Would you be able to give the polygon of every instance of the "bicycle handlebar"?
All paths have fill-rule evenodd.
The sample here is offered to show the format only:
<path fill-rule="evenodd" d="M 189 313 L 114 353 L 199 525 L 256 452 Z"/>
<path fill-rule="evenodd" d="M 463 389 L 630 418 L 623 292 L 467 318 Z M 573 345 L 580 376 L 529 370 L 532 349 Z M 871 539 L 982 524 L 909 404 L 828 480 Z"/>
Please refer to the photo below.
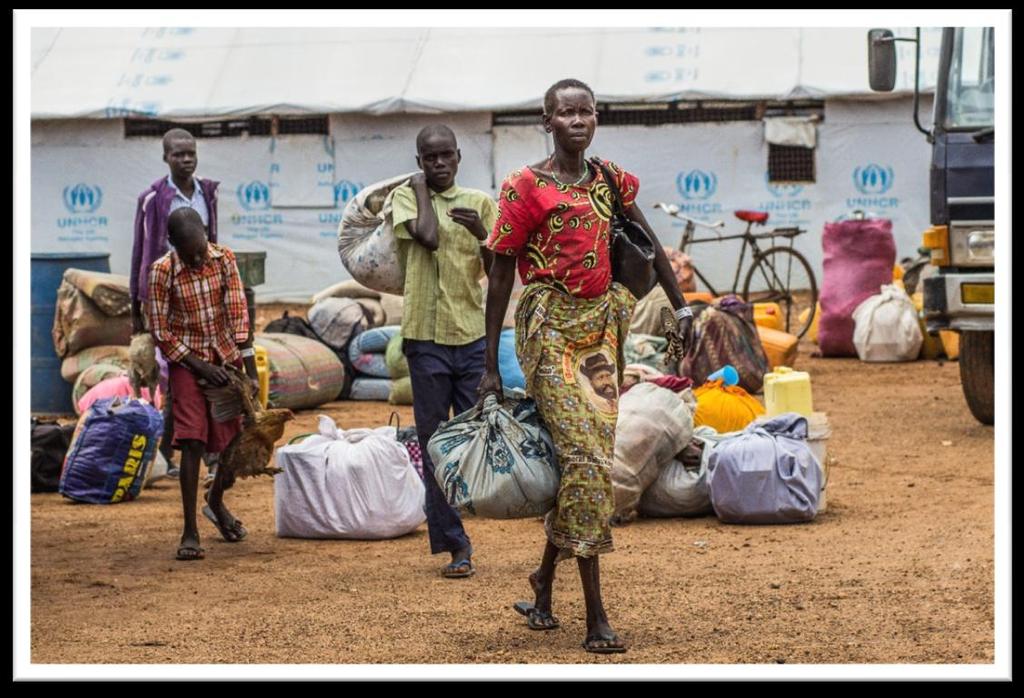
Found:
<path fill-rule="evenodd" d="M 660 209 L 669 215 L 689 222 L 695 225 L 710 229 L 721 228 L 726 224 L 721 219 L 710 224 L 693 219 L 680 213 L 677 205 L 660 202 L 654 204 L 654 208 Z"/>

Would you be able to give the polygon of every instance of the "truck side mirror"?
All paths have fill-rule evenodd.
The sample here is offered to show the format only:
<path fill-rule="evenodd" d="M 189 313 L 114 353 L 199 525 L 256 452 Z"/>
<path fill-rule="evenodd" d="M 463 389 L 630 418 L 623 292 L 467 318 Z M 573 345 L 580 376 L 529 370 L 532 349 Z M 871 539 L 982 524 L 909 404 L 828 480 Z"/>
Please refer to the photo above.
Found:
<path fill-rule="evenodd" d="M 888 92 L 894 90 L 896 75 L 896 57 L 894 37 L 893 32 L 887 29 L 873 29 L 868 32 L 868 60 L 870 88 L 875 91 Z"/>

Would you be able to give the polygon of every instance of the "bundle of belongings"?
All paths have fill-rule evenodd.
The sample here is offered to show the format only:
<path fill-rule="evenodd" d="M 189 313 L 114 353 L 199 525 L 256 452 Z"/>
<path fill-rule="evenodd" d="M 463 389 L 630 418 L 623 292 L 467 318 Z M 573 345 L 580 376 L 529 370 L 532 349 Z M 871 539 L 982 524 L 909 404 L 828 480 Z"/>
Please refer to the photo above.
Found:
<path fill-rule="evenodd" d="M 58 290 L 52 336 L 57 355 L 62 358 L 73 356 L 87 348 L 113 345 L 128 346 L 131 336 L 130 302 L 128 278 L 122 275 L 73 269 L 67 269 Z"/>
<path fill-rule="evenodd" d="M 694 416 L 694 425 L 699 426 L 709 426 L 720 432 L 729 432 L 743 429 L 758 417 L 765 414 L 765 408 L 759 401 L 737 385 L 725 385 L 723 378 L 704 383 L 694 391 L 697 402 L 697 406 Z"/>
<path fill-rule="evenodd" d="M 756 394 L 762 390 L 763 376 L 771 369 L 753 318 L 753 306 L 730 294 L 721 298 L 710 305 L 694 304 L 693 337 L 679 366 L 679 374 L 690 377 L 696 384 L 703 384 L 711 374 L 726 365 L 733 365 L 739 374 L 739 386 L 749 393 Z"/>
<path fill-rule="evenodd" d="M 400 331 L 391 337 L 385 350 L 385 360 L 391 382 L 391 388 L 387 399 L 389 403 L 396 405 L 413 405 L 412 385 L 408 363 L 403 351 L 403 341 Z"/>
<path fill-rule="evenodd" d="M 424 507 L 425 487 L 411 462 L 406 446 L 397 439 L 397 430 L 393 427 L 342 430 L 328 417 L 321 415 L 317 434 L 278 449 L 275 462 L 282 473 L 275 478 L 274 498 L 277 533 L 278 537 L 376 539 L 394 538 L 412 532 L 425 521 Z"/>
<path fill-rule="evenodd" d="M 409 173 L 377 182 L 365 188 L 349 201 L 344 211 L 338 232 L 338 250 L 342 263 L 355 280 L 369 288 L 383 293 L 400 294 L 404 293 L 404 271 L 400 262 L 391 220 L 391 198 L 395 189 L 408 182 L 414 173 Z"/>
<path fill-rule="evenodd" d="M 688 444 L 668 464 L 661 468 L 657 478 L 644 492 L 639 502 L 639 510 L 642 515 L 650 517 L 697 517 L 713 513 L 708 482 L 708 465 L 713 447 L 723 438 L 715 429 L 705 426 L 695 428 Z"/>
<path fill-rule="evenodd" d="M 615 517 L 617 522 L 629 521 L 636 517 L 641 497 L 645 490 L 655 482 L 660 472 L 689 442 L 693 429 L 693 412 L 697 404 L 691 389 L 685 389 L 678 393 L 645 381 L 632 387 L 620 397 L 611 476 L 615 503 Z"/>
<path fill-rule="evenodd" d="M 266 350 L 269 366 L 269 387 L 268 406 L 275 408 L 282 408 L 294 410 L 312 408 L 337 399 L 346 386 L 346 373 L 344 365 L 332 348 L 320 341 L 296 334 L 281 332 L 267 332 L 254 335 L 254 344 Z M 276 320 L 268 325 L 268 330 L 280 321 Z M 285 317 L 281 319 L 287 321 L 302 319 Z"/>
<path fill-rule="evenodd" d="M 507 393 L 508 397 L 501 404 L 495 395 L 486 396 L 482 406 L 474 407 L 440 426 L 428 443 L 428 450 L 435 467 L 434 475 L 448 502 L 458 510 L 483 517 L 500 519 L 542 516 L 554 506 L 561 477 L 551 436 L 544 425 L 533 400 Z"/>
<path fill-rule="evenodd" d="M 891 219 L 853 219 L 825 224 L 822 243 L 824 252 L 823 271 L 817 338 L 822 355 L 828 357 L 857 356 L 854 340 L 855 322 L 853 316 L 855 309 L 868 298 L 877 293 L 881 286 L 892 282 L 896 253 Z"/>
<path fill-rule="evenodd" d="M 713 508 L 719 519 L 727 523 L 750 524 L 784 524 L 810 521 L 816 516 L 824 483 L 824 469 L 807 443 L 808 423 L 806 418 L 796 413 L 786 413 L 750 425 L 741 432 L 724 439 L 713 448 L 708 464 L 708 484 Z"/>
<path fill-rule="evenodd" d="M 388 401 L 392 393 L 393 381 L 387 359 L 387 349 L 392 339 L 400 334 L 400 325 L 390 325 L 365 331 L 353 338 L 348 347 L 348 357 L 354 372 L 354 379 L 349 398 L 355 400 Z M 401 365 L 397 365 L 396 372 L 403 372 Z M 407 364 L 404 368 L 404 373 L 408 374 Z M 393 347 L 392 360 L 396 360 Z M 399 345 L 397 351 L 402 352 Z"/>
<path fill-rule="evenodd" d="M 62 359 L 61 376 L 72 385 L 72 407 L 77 415 L 81 415 L 99 398 L 141 396 L 150 403 L 161 404 L 161 396 L 157 389 L 158 384 L 166 385 L 166 364 L 154 365 L 152 370 L 156 378 L 143 389 L 139 381 L 130 381 L 132 361 L 129 346 L 132 341 L 128 276 L 75 269 L 67 269 L 58 290 L 52 335 L 56 352 Z"/>
<path fill-rule="evenodd" d="M 720 432 L 709 426 L 694 427 L 687 442 L 677 452 L 664 456 L 678 441 L 671 444 L 664 435 L 658 445 L 664 447 L 657 454 L 653 448 L 646 462 L 638 467 L 626 468 L 629 463 L 617 458 L 613 477 L 616 499 L 616 523 L 628 522 L 638 514 L 651 517 L 695 517 L 714 513 L 722 522 L 737 524 L 778 524 L 811 521 L 824 507 L 825 464 L 820 461 L 808 439 L 808 420 L 794 412 L 771 418 L 761 418 L 740 431 Z M 635 443 L 626 443 L 623 450 L 636 449 Z"/>
<path fill-rule="evenodd" d="M 51 492 L 58 492 L 62 468 L 77 424 L 73 422 L 62 425 L 52 420 L 45 420 L 31 417 L 31 457 L 30 468 L 32 493 Z"/>
<path fill-rule="evenodd" d="M 79 420 L 68 448 L 57 490 L 64 496 L 78 502 L 98 504 L 112 504 L 131 500 L 137 497 L 146 480 L 147 472 L 154 459 L 163 429 L 163 416 L 152 405 L 140 400 L 116 397 L 96 400 Z"/>
<path fill-rule="evenodd" d="M 866 362 L 891 362 L 912 361 L 918 358 L 924 339 L 917 311 L 913 301 L 904 290 L 893 284 L 881 286 L 879 294 L 868 297 L 852 312 L 855 325 L 853 340 L 859 359 Z"/>

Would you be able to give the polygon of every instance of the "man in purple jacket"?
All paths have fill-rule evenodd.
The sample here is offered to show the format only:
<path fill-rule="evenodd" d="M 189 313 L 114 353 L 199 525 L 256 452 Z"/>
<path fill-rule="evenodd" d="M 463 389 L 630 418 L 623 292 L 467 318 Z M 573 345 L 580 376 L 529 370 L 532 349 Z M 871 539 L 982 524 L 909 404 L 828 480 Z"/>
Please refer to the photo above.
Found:
<path fill-rule="evenodd" d="M 196 210 L 203 222 L 210 242 L 217 243 L 217 188 L 220 182 L 194 177 L 197 161 L 195 138 L 187 130 L 176 128 L 168 131 L 163 138 L 163 161 L 169 166 L 169 175 L 156 181 L 139 196 L 135 220 L 130 279 L 131 314 L 134 333 L 145 332 L 148 324 L 142 310 L 148 302 L 148 280 L 151 264 L 169 251 L 167 224 L 171 212 L 179 208 L 188 207 Z M 170 468 L 169 473 L 172 477 L 179 471 L 172 466 L 173 451 L 170 446 L 173 434 L 173 423 L 170 410 L 171 398 L 167 385 L 161 385 L 165 398 L 165 430 L 161 445 L 161 451 L 167 460 Z"/>
<path fill-rule="evenodd" d="M 130 277 L 131 310 L 134 332 L 145 331 L 142 310 L 148 300 L 148 278 L 150 265 L 169 251 L 167 221 L 171 212 L 179 208 L 188 207 L 195 209 L 202 219 L 210 242 L 217 243 L 217 202 L 216 193 L 219 182 L 194 177 L 197 162 L 195 138 L 184 129 L 172 129 L 163 136 L 163 161 L 168 164 L 170 174 L 156 181 L 139 196 L 136 213 Z"/>

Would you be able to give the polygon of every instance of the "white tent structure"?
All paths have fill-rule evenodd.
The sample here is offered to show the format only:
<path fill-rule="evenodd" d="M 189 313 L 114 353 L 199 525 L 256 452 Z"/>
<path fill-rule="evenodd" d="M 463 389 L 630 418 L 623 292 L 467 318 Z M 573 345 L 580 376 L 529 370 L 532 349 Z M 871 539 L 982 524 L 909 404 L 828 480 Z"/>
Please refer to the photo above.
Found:
<path fill-rule="evenodd" d="M 243 121 L 252 117 L 322 117 L 318 134 L 275 130 L 262 136 L 239 128 L 222 130 L 236 135 L 198 139 L 199 175 L 221 181 L 219 204 L 221 241 L 239 250 L 267 250 L 267 282 L 257 290 L 259 300 L 305 300 L 322 287 L 348 276 L 335 253 L 336 229 L 345 201 L 364 185 L 414 168 L 414 137 L 421 126 L 443 120 L 457 133 L 463 157 L 459 183 L 494 192 L 507 172 L 550 153 L 550 140 L 529 114 L 538 110 L 544 90 L 557 79 L 574 76 L 593 86 L 600 104 L 617 107 L 605 113 L 591 152 L 617 161 L 641 177 L 640 204 L 666 245 L 679 243 L 677 222 L 650 208 L 657 201 L 673 202 L 698 220 L 726 219 L 728 232 L 741 231 L 732 209 L 759 208 L 772 212 L 769 225 L 798 225 L 810 231 L 796 242 L 820 272 L 822 224 L 857 208 L 893 218 L 899 254 L 911 254 L 928 219 L 928 144 L 913 125 L 910 96 L 914 79 L 912 50 L 901 44 L 897 92 L 879 96 L 867 86 L 867 29 L 764 29 L 712 28 L 536 29 L 173 28 L 65 29 L 35 28 L 32 32 L 32 251 L 110 251 L 112 270 L 127 274 L 137 194 L 166 173 L 157 132 L 139 136 L 129 127 L 143 118 L 182 122 Z M 788 142 L 774 135 L 782 114 L 804 119 L 797 132 L 814 149 L 812 176 L 798 183 L 770 184 L 767 175 L 769 141 Z M 731 284 L 737 244 L 695 246 L 691 255 L 717 286 Z M 929 93 L 935 84 L 939 29 L 923 30 L 921 87 Z M 691 118 L 674 114 L 680 109 L 697 109 L 705 117 Z M 931 98 L 921 104 L 922 122 L 930 122 Z M 68 197 L 71 190 L 90 192 L 90 197 Z"/>

